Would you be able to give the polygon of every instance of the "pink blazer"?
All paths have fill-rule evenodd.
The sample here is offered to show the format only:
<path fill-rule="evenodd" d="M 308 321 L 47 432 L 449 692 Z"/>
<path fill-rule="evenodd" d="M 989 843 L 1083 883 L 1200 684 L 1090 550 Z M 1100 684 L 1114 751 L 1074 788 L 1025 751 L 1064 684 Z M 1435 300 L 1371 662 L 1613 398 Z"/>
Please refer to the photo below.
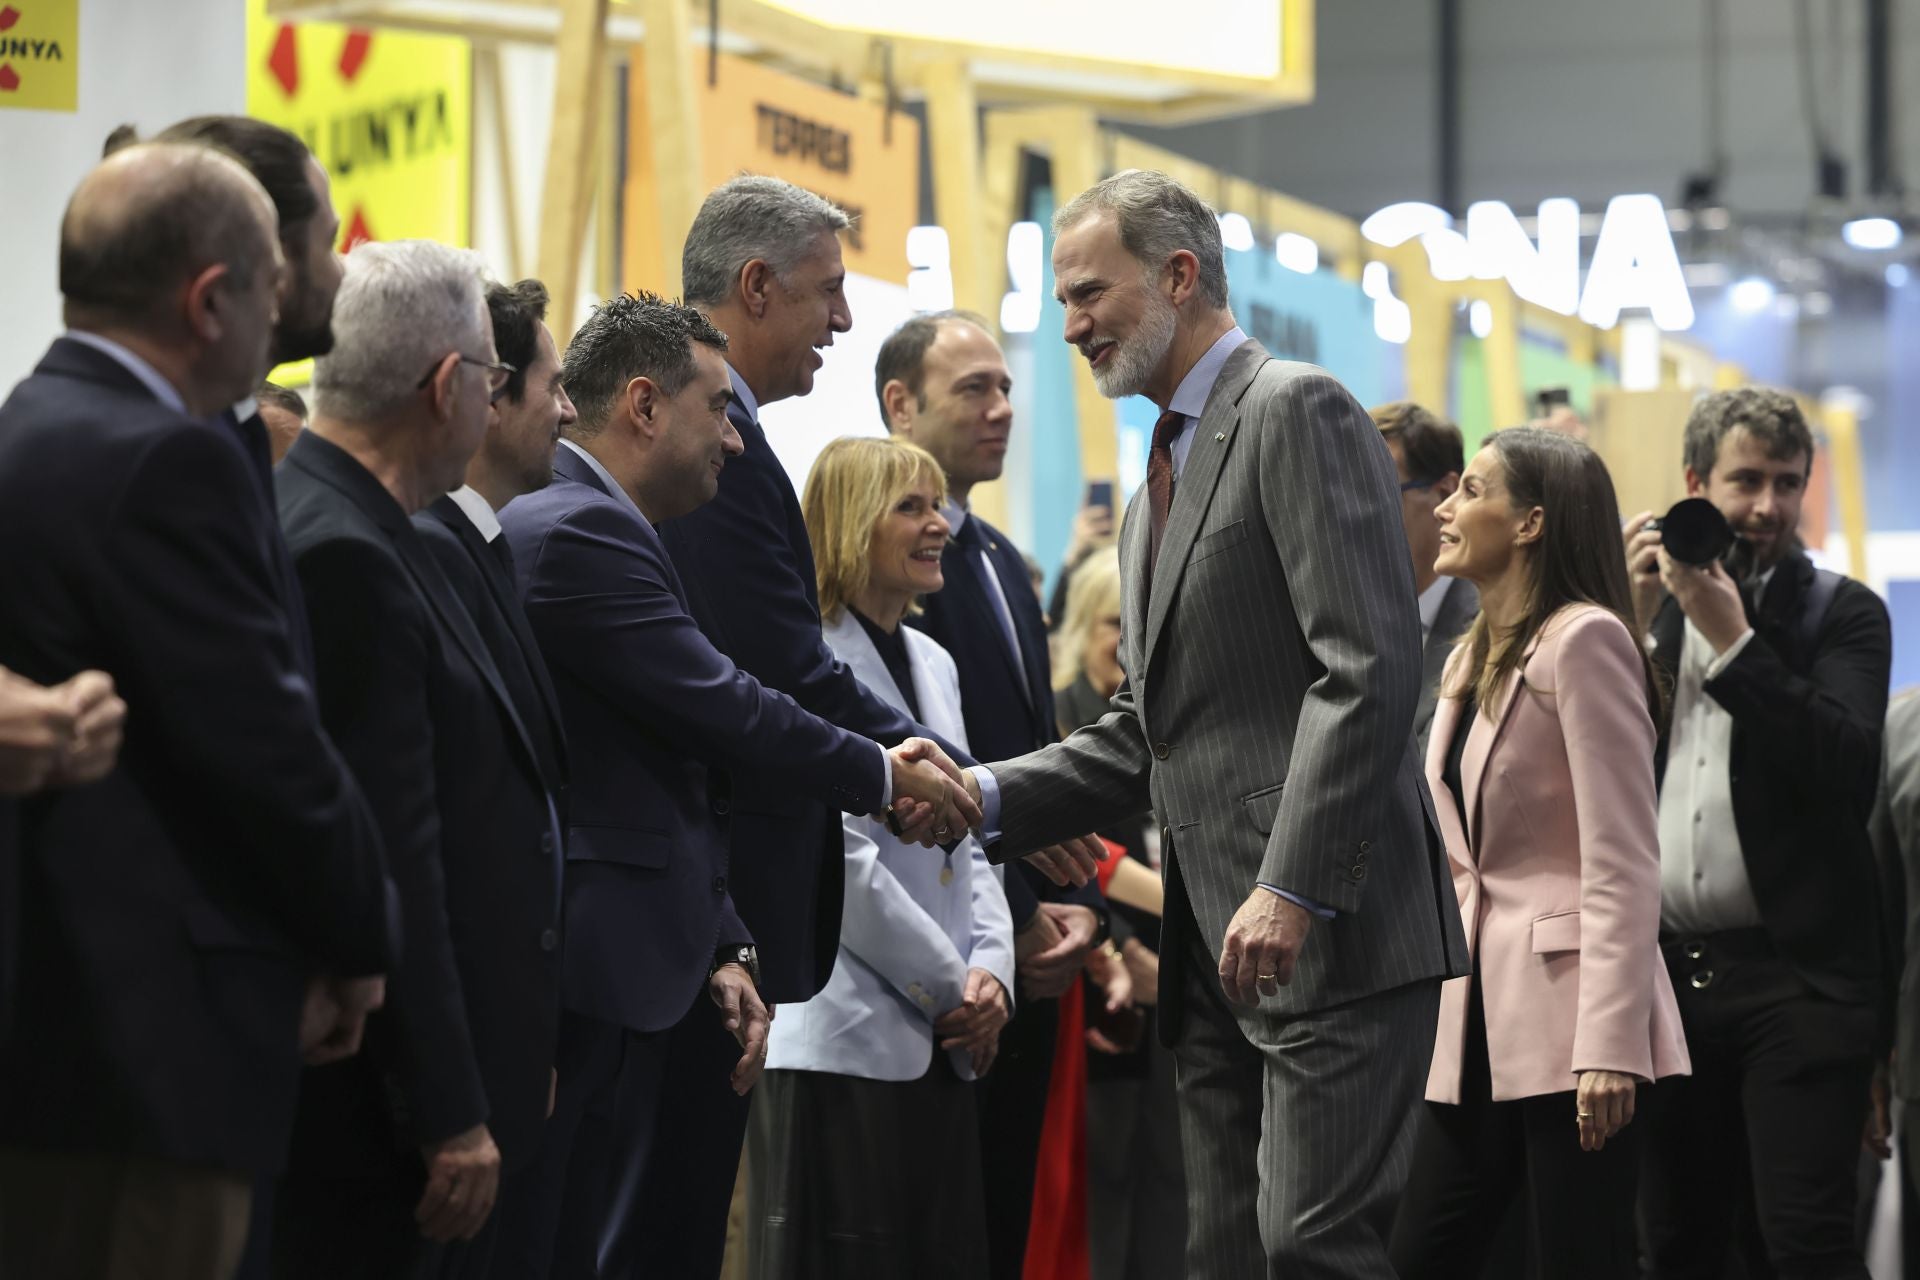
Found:
<path fill-rule="evenodd" d="M 1470 729 L 1460 773 L 1469 814 L 1461 815 L 1441 774 L 1465 703 L 1441 697 L 1428 750 L 1427 774 L 1446 846 L 1469 948 L 1478 960 L 1486 1022 L 1494 1101 L 1572 1091 L 1582 1070 L 1612 1070 L 1646 1081 L 1691 1071 L 1675 998 L 1658 946 L 1660 886 L 1654 756 L 1656 730 L 1647 709 L 1640 658 L 1628 627 L 1604 609 L 1579 604 L 1557 612 L 1531 644 L 1519 690 L 1510 685 L 1497 704 L 1497 723 L 1481 714 Z M 1443 984 L 1437 1040 L 1425 1097 L 1434 1102 L 1459 1103 L 1471 978 Z M 1445 689 L 1467 657 L 1462 645 L 1449 657 Z"/>

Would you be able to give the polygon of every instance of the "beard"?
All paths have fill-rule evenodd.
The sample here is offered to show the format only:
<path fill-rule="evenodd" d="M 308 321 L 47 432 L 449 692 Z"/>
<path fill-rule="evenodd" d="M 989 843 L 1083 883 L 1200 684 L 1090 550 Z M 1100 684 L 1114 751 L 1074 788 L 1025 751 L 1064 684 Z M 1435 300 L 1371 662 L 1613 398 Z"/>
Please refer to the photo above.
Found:
<path fill-rule="evenodd" d="M 334 348 L 335 338 L 331 325 L 333 297 L 319 298 L 307 271 L 301 269 L 289 305 L 283 308 L 274 332 L 273 358 L 275 365 L 326 355 Z"/>
<path fill-rule="evenodd" d="M 1091 370 L 1098 389 L 1108 399 L 1120 399 L 1141 393 L 1164 360 L 1172 344 L 1177 324 L 1177 312 L 1173 304 L 1156 292 L 1149 292 L 1147 305 L 1133 334 L 1114 343 L 1112 353 L 1102 365 Z"/>

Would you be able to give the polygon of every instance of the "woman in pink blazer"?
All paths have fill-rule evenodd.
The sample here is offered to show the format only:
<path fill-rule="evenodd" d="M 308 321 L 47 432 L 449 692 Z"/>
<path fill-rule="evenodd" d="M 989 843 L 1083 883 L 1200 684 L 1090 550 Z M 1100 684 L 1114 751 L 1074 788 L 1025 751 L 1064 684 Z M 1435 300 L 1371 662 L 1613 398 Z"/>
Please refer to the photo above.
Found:
<path fill-rule="evenodd" d="M 1459 490 L 1436 510 L 1443 530 L 1436 569 L 1477 585 L 1483 610 L 1447 663 L 1426 766 L 1476 971 L 1443 986 L 1436 1047 L 1410 1175 L 1392 1240 L 1393 1261 L 1402 1278 L 1477 1276 L 1510 1202 L 1524 1191 L 1539 1276 L 1624 1278 L 1636 1275 L 1634 1213 L 1639 1130 L 1631 1126 L 1638 1085 L 1690 1070 L 1677 1007 L 1659 950 L 1659 855 L 1653 758 L 1662 697 L 1653 669 L 1631 629 L 1632 610 L 1612 482 L 1599 456 L 1568 436 L 1527 428 L 1497 433 L 1467 466 Z"/>

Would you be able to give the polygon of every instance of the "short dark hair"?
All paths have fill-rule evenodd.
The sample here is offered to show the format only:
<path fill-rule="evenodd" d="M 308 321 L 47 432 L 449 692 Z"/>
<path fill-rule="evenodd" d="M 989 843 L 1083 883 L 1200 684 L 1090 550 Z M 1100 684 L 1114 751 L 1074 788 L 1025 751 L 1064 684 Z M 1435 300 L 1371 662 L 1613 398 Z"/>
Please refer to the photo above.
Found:
<path fill-rule="evenodd" d="M 249 289 L 255 271 L 273 269 L 271 241 L 259 239 L 257 213 L 244 188 L 251 187 L 236 162 L 209 149 L 175 144 L 154 144 L 152 151 L 166 153 L 164 161 L 134 189 L 108 197 L 85 182 L 69 202 L 61 223 L 58 266 L 60 292 L 69 308 L 127 319 L 152 318 L 176 289 L 212 265 L 225 264 L 231 288 Z"/>
<path fill-rule="evenodd" d="M 247 116 L 211 115 L 185 119 L 161 131 L 151 141 L 199 144 L 223 151 L 243 165 L 264 188 L 275 207 L 281 241 L 290 242 L 319 209 L 319 201 L 307 177 L 307 165 L 312 155 L 304 142 L 286 129 Z M 139 140 L 131 125 L 122 125 L 111 132 L 103 149 L 107 156 Z"/>
<path fill-rule="evenodd" d="M 728 338 L 697 308 L 665 300 L 649 292 L 619 294 L 596 307 L 569 344 L 563 360 L 562 378 L 579 417 L 568 433 L 584 440 L 600 433 L 622 389 L 635 377 L 648 377 L 668 396 L 676 395 L 694 378 L 693 342 L 725 352 Z"/>
<path fill-rule="evenodd" d="M 1416 482 L 1430 483 L 1450 474 L 1462 473 L 1465 465 L 1463 437 L 1457 426 L 1417 403 L 1402 401 L 1376 407 L 1368 411 L 1385 439 L 1400 442 L 1409 479 Z"/>
<path fill-rule="evenodd" d="M 951 309 L 914 316 L 898 327 L 884 342 L 877 356 L 875 370 L 875 392 L 883 423 L 890 431 L 891 425 L 883 393 L 888 383 L 896 379 L 902 382 L 916 398 L 919 407 L 925 408 L 925 383 L 924 356 L 937 339 L 942 325 L 949 322 L 965 322 L 990 333 L 987 322 L 976 314 L 965 310 Z"/>
<path fill-rule="evenodd" d="M 1745 428 L 1775 461 L 1786 461 L 1803 454 L 1810 472 L 1814 451 L 1814 437 L 1797 402 L 1787 393 L 1764 387 L 1746 387 L 1707 394 L 1692 408 L 1684 432 L 1684 461 L 1703 481 L 1712 473 L 1723 439 L 1737 428 Z"/>
<path fill-rule="evenodd" d="M 255 399 L 264 405 L 270 404 L 297 417 L 304 423 L 310 418 L 308 407 L 304 399 L 298 392 L 270 381 L 263 381 L 255 392 Z"/>
<path fill-rule="evenodd" d="M 498 359 L 515 367 L 505 385 L 505 397 L 517 405 L 525 394 L 527 370 L 537 358 L 539 326 L 543 322 L 550 299 L 548 291 L 541 281 L 529 278 L 510 284 L 490 283 L 487 292 L 487 304 L 491 316 Z"/>

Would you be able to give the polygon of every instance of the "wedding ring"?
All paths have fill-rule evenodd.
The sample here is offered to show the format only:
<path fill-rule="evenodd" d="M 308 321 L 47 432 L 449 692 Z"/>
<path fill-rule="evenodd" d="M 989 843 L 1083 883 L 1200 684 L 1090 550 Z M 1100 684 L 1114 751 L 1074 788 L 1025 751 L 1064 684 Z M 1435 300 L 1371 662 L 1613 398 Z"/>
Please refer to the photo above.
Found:
<path fill-rule="evenodd" d="M 949 828 L 945 826 L 935 827 L 932 833 L 937 837 L 946 837 L 949 833 Z"/>
<path fill-rule="evenodd" d="M 1594 1114 L 1590 1111 L 1577 1111 L 1575 1116 L 1579 1119 L 1592 1119 Z"/>
<path fill-rule="evenodd" d="M 1277 974 L 1273 973 L 1261 973 L 1256 975 L 1258 981 L 1277 981 Z"/>

